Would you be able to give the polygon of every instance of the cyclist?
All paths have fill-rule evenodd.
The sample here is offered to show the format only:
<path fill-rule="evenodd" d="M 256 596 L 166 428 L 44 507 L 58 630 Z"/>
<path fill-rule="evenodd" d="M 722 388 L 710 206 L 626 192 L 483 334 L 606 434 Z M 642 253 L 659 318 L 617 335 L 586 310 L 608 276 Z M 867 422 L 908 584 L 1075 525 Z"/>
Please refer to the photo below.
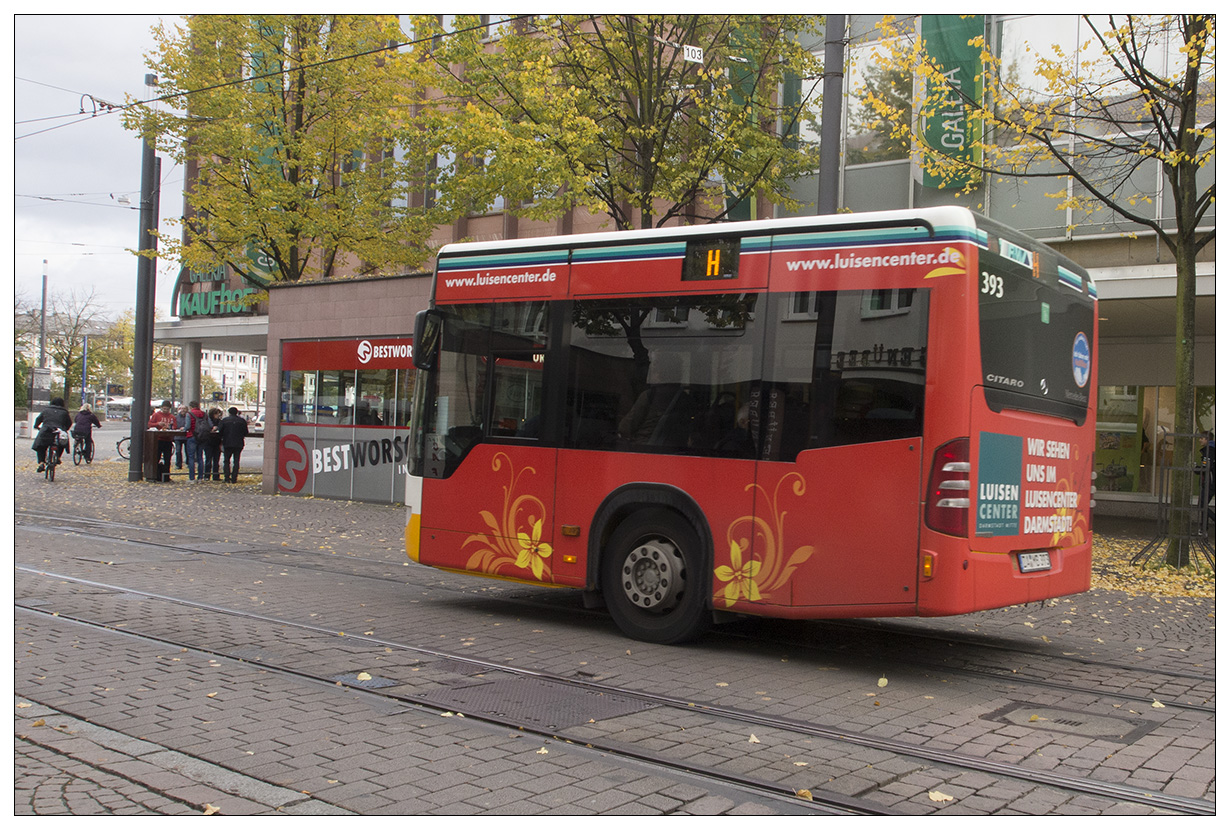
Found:
<path fill-rule="evenodd" d="M 38 472 L 43 472 L 45 468 L 47 452 L 50 447 L 59 454 L 60 450 L 56 438 L 56 430 L 61 429 L 68 433 L 72 426 L 72 420 L 64 405 L 64 398 L 57 397 L 51 399 L 48 406 L 39 414 L 34 423 L 34 427 L 38 430 L 32 446 L 38 458 Z"/>
<path fill-rule="evenodd" d="M 97 417 L 91 410 L 88 404 L 83 403 L 79 411 L 75 416 L 72 432 L 74 438 L 80 438 L 85 441 L 86 451 L 86 459 L 93 459 L 94 443 L 92 437 L 92 428 L 101 426 Z"/>

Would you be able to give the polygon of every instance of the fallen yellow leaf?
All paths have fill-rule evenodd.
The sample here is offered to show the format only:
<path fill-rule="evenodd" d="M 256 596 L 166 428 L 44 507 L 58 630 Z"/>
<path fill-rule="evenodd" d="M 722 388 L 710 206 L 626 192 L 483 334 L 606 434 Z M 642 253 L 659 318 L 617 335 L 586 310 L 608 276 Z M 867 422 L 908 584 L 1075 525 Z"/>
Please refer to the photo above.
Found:
<path fill-rule="evenodd" d="M 930 791 L 928 794 L 929 799 L 934 802 L 945 802 L 952 801 L 953 797 L 938 791 Z"/>

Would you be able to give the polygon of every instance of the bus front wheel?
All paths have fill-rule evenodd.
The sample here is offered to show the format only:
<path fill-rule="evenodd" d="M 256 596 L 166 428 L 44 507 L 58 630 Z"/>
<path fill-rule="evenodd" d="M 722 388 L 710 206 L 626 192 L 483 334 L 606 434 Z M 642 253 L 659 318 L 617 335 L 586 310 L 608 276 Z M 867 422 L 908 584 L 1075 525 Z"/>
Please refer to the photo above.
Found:
<path fill-rule="evenodd" d="M 697 637 L 707 629 L 709 621 L 706 605 L 706 585 L 700 542 L 696 532 L 679 514 L 663 509 L 648 509 L 635 513 L 619 525 L 607 544 L 602 561 L 602 591 L 608 608 L 617 625 L 628 636 L 644 641 L 667 644 L 682 642 Z"/>

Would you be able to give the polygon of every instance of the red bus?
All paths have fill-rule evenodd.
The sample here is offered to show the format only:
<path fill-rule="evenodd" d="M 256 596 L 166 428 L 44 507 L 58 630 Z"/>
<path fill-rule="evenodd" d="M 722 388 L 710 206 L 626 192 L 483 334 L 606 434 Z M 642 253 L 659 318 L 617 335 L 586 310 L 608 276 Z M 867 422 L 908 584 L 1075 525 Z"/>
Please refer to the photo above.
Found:
<path fill-rule="evenodd" d="M 413 561 L 452 571 L 584 590 L 630 637 L 667 644 L 695 637 L 721 612 L 789 618 L 953 615 L 1087 591 L 1091 572 L 1090 500 L 1093 490 L 1096 287 L 1083 269 L 1044 245 L 964 209 L 947 207 L 481 243 L 446 245 L 439 253 L 432 304 L 416 320 L 406 547 Z"/>

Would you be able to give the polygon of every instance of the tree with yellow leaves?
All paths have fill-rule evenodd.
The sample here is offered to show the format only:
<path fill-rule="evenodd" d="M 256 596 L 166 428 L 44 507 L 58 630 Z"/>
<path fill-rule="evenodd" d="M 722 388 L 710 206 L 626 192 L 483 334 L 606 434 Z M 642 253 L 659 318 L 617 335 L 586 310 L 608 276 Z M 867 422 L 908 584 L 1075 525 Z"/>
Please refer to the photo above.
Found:
<path fill-rule="evenodd" d="M 1215 15 L 1083 16 L 1082 41 L 1071 52 L 1048 44 L 1030 44 L 1030 63 L 1008 63 L 990 47 L 980 17 L 925 16 L 922 27 L 901 27 L 901 22 L 888 17 L 879 25 L 886 38 L 876 63 L 881 73 L 914 74 L 913 114 L 909 119 L 883 119 L 889 126 L 885 138 L 906 142 L 923 173 L 938 187 L 967 192 L 978 187 L 982 176 L 1055 179 L 1059 186 L 1051 195 L 1059 209 L 1071 209 L 1077 218 L 1109 212 L 1143 231 L 1152 231 L 1174 257 L 1177 276 L 1175 431 L 1192 432 L 1194 404 L 1196 257 L 1213 239 L 1215 128 Z M 1174 511 L 1167 562 L 1179 567 L 1189 562 L 1187 514 Z M 963 75 L 955 64 L 939 56 L 945 37 L 973 49 L 980 72 Z M 1190 505 L 1196 477 L 1178 471 L 1171 480 L 1171 504 Z M 1192 439 L 1177 437 L 1173 464 L 1181 470 L 1195 466 Z M 880 86 L 867 85 L 863 109 L 884 114 L 891 106 Z M 1167 199 L 1174 217 L 1159 218 L 1156 199 Z M 1157 187 L 1159 169 L 1165 187 Z"/>
<path fill-rule="evenodd" d="M 159 245 L 194 271 L 208 271 L 225 263 L 254 284 L 417 269 L 430 255 L 426 240 L 441 218 L 412 199 L 426 187 L 430 139 L 414 125 L 414 112 L 424 90 L 423 65 L 405 53 L 405 37 L 394 15 L 196 15 L 181 26 L 154 28 L 156 48 L 146 61 L 159 78 L 157 99 L 129 107 L 124 125 L 155 140 L 159 149 L 185 166 L 187 213 L 183 235 L 162 235 Z"/>
<path fill-rule="evenodd" d="M 446 195 L 458 210 L 482 207 L 501 197 L 508 211 L 533 218 L 552 219 L 574 205 L 610 217 L 618 229 L 661 226 L 671 221 L 704 222 L 729 218 L 736 205 L 755 205 L 758 198 L 779 205 L 793 205 L 789 182 L 815 169 L 816 153 L 798 139 L 798 125 L 808 117 L 806 92 L 819 83 L 819 62 L 799 41 L 815 26 L 815 17 L 782 15 L 553 15 L 513 18 L 494 31 L 475 15 L 456 15 L 446 32 L 434 15 L 415 18 L 415 34 L 436 33 L 424 56 L 440 69 L 442 97 L 434 114 L 449 127 L 433 131 L 449 144 L 455 165 L 483 171 L 483 177 L 454 175 Z"/>

